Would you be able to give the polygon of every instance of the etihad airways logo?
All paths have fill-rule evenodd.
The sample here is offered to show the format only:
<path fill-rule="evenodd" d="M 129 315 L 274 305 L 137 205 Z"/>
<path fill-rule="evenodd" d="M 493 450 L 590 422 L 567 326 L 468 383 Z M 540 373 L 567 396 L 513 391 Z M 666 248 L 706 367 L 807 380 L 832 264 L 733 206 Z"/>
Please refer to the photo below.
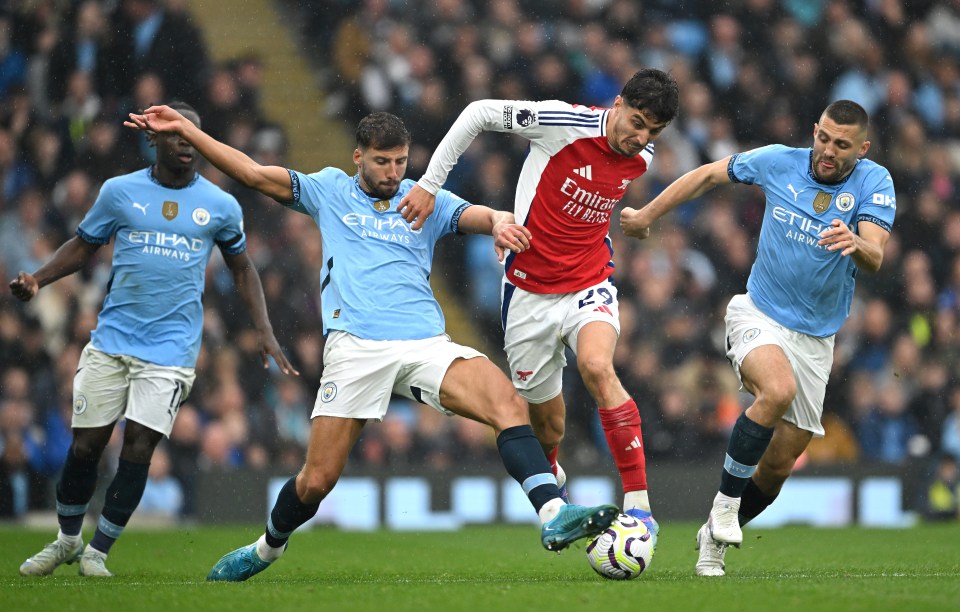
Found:
<path fill-rule="evenodd" d="M 152 255 L 158 255 L 184 261 L 189 261 L 192 254 L 202 253 L 205 249 L 205 243 L 203 239 L 185 236 L 175 233 L 171 233 L 151 231 L 135 231 L 128 232 L 128 238 L 131 243 L 142 246 L 142 253 Z"/>
<path fill-rule="evenodd" d="M 411 243 L 410 234 L 420 234 L 423 229 L 412 230 L 409 224 L 398 215 L 384 216 L 377 216 L 352 212 L 343 215 L 342 220 L 344 224 L 350 227 L 360 227 L 359 235 L 364 238 L 369 237 L 385 241 L 407 244 Z"/>
<path fill-rule="evenodd" d="M 772 215 L 775 220 L 788 226 L 785 237 L 791 240 L 806 244 L 815 248 L 827 248 L 818 245 L 821 232 L 831 227 L 830 223 L 813 219 L 778 206 L 772 210 Z"/>

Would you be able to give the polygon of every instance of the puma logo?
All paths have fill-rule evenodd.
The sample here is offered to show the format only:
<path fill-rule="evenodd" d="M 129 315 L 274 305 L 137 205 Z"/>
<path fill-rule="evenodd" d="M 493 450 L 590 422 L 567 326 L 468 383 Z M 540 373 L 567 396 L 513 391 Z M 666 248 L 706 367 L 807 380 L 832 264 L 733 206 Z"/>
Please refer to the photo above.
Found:
<path fill-rule="evenodd" d="M 794 188 L 792 184 L 788 184 L 788 188 L 794 196 L 794 199 L 796 203 L 800 193 L 802 193 L 808 189 L 803 189 L 799 191 L 798 191 Z"/>
<path fill-rule="evenodd" d="M 146 210 L 149 205 L 149 203 L 145 204 L 140 204 L 136 202 L 133 202 L 132 205 L 135 208 L 141 210 L 144 215 L 146 215 L 147 211 L 148 210 Z"/>

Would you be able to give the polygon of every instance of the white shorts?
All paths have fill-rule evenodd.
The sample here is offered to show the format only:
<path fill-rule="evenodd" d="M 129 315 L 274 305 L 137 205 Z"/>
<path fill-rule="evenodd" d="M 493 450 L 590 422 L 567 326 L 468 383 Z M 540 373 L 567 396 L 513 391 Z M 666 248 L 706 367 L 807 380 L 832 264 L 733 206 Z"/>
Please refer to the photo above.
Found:
<path fill-rule="evenodd" d="M 471 348 L 453 343 L 446 335 L 418 340 L 396 340 L 382 341 L 362 339 L 342 331 L 330 331 L 324 347 L 324 368 L 319 392 L 311 418 L 318 416 L 382 420 L 387 411 L 391 394 L 397 394 L 428 405 L 445 414 L 453 414 L 441 406 L 439 396 L 441 383 L 451 363 L 458 358 L 468 359 L 486 356 Z"/>
<path fill-rule="evenodd" d="M 179 408 L 189 395 L 195 380 L 194 368 L 156 365 L 131 356 L 106 354 L 88 343 L 82 351 L 74 380 L 72 426 L 78 428 L 91 428 L 109 425 L 124 417 L 161 433 L 169 437 Z"/>
<path fill-rule="evenodd" d="M 765 345 L 777 345 L 784 351 L 792 367 L 797 385 L 797 395 L 783 418 L 800 428 L 811 432 L 817 437 L 823 437 L 824 431 L 821 422 L 825 392 L 832 365 L 835 336 L 817 337 L 790 330 L 779 324 L 758 309 L 747 294 L 735 296 L 729 303 L 725 319 L 726 326 L 727 356 L 733 365 L 738 378 L 742 382 L 740 367 L 747 355 L 755 348 Z"/>
<path fill-rule="evenodd" d="M 569 347 L 576 355 L 578 333 L 588 323 L 599 320 L 608 323 L 620 334 L 618 292 L 610 278 L 575 293 L 553 294 L 530 293 L 505 280 L 502 290 L 502 323 L 504 328 L 505 350 L 510 366 L 512 382 L 522 397 L 530 403 L 541 403 L 560 395 L 562 384 L 562 371 L 566 364 L 565 348 Z"/>

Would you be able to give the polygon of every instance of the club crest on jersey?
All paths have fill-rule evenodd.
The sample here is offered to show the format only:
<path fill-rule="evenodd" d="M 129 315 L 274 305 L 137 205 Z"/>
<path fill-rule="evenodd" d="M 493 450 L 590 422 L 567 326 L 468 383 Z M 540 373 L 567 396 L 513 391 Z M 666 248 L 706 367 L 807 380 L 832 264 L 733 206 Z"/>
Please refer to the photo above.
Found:
<path fill-rule="evenodd" d="M 743 336 L 743 343 L 747 343 L 755 339 L 760 332 L 759 328 L 753 328 L 746 331 Z"/>
<path fill-rule="evenodd" d="M 521 382 L 526 382 L 533 373 L 533 371 L 528 371 L 516 370 L 517 379 Z"/>
<path fill-rule="evenodd" d="M 73 403 L 73 411 L 75 415 L 80 415 L 84 413 L 87 407 L 87 401 L 84 395 L 79 395 Z"/>
<path fill-rule="evenodd" d="M 172 201 L 164 201 L 162 208 L 162 213 L 163 217 L 170 221 L 177 217 L 178 213 L 178 202 Z"/>
<path fill-rule="evenodd" d="M 836 202 L 837 209 L 843 212 L 847 212 L 851 210 L 855 203 L 855 199 L 852 193 L 846 192 L 837 195 Z"/>
<path fill-rule="evenodd" d="M 198 208 L 193 211 L 192 216 L 193 221 L 198 225 L 203 226 L 207 225 L 211 218 L 210 213 L 204 208 Z"/>
<path fill-rule="evenodd" d="M 536 122 L 537 118 L 535 111 L 528 109 L 521 109 L 517 111 L 517 124 L 523 127 L 526 127 Z"/>
<path fill-rule="evenodd" d="M 373 209 L 379 213 L 386 212 L 390 207 L 390 202 L 387 200 L 379 200 L 372 203 Z"/>
<path fill-rule="evenodd" d="M 813 203 L 813 208 L 816 214 L 820 214 L 827 210 L 831 202 L 832 196 L 830 193 L 819 191 L 815 197 Z"/>
<path fill-rule="evenodd" d="M 337 393 L 337 388 L 335 383 L 329 382 L 322 387 L 320 394 L 321 401 L 325 403 L 332 401 L 336 397 Z"/>

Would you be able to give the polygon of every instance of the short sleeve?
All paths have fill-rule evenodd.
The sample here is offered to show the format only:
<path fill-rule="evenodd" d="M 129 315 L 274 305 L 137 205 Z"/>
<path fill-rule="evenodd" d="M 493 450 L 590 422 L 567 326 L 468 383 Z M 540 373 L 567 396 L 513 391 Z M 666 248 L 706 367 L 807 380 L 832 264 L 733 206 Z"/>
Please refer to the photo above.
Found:
<path fill-rule="evenodd" d="M 896 198 L 893 180 L 888 171 L 881 166 L 877 166 L 866 178 L 861 193 L 863 200 L 858 210 L 857 221 L 865 221 L 873 223 L 883 228 L 888 232 L 892 230 L 896 211 Z"/>
<path fill-rule="evenodd" d="M 91 244 L 103 245 L 109 243 L 118 228 L 117 207 L 116 202 L 117 196 L 113 181 L 108 180 L 103 185 L 95 202 L 77 228 L 76 233 L 82 240 Z"/>
<path fill-rule="evenodd" d="M 751 185 L 756 184 L 762 186 L 765 182 L 765 178 L 769 173 L 774 165 L 774 160 L 778 153 L 786 148 L 781 145 L 769 145 L 748 151 L 736 154 L 732 156 L 727 168 L 728 176 L 732 182 Z"/>
<path fill-rule="evenodd" d="M 216 234 L 215 239 L 216 243 L 223 253 L 231 255 L 236 255 L 246 251 L 246 243 L 241 206 L 232 196 L 227 196 L 228 200 L 226 207 L 227 213 L 223 224 Z"/>

